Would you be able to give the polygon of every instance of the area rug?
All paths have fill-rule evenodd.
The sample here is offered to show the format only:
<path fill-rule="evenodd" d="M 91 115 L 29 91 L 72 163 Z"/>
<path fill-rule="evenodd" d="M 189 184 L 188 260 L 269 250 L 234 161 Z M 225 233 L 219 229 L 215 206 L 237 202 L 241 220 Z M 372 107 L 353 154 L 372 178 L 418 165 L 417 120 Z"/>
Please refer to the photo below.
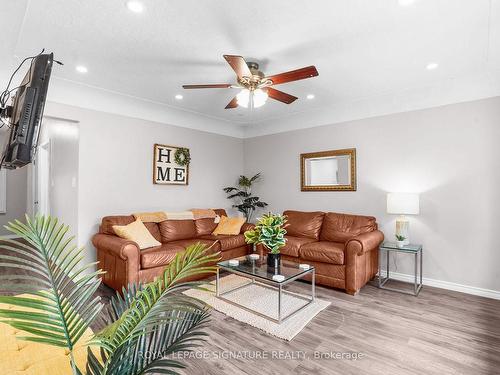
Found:
<path fill-rule="evenodd" d="M 203 301 L 218 311 L 228 316 L 262 330 L 272 335 L 288 341 L 292 340 L 317 314 L 330 305 L 330 302 L 316 298 L 314 302 L 304 309 L 290 318 L 280 324 L 276 323 L 219 299 L 215 295 L 215 280 L 205 286 L 209 291 L 193 289 L 185 291 L 184 294 L 198 299 Z M 265 314 L 277 319 L 278 293 L 274 290 L 255 284 L 250 286 L 234 291 L 224 296 L 225 298 L 264 314 Z M 308 302 L 289 294 L 283 294 L 282 301 L 282 316 L 286 316 L 291 312 L 302 306 Z M 222 291 L 232 289 L 235 287 L 248 283 L 248 279 L 235 275 L 231 274 L 220 279 L 220 284 Z"/>

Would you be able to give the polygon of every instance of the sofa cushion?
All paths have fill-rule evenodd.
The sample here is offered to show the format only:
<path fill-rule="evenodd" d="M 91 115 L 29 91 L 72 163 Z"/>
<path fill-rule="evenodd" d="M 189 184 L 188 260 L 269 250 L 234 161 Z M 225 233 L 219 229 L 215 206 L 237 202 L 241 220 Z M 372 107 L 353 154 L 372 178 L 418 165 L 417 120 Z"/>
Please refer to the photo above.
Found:
<path fill-rule="evenodd" d="M 218 224 L 216 228 L 212 234 L 217 235 L 236 235 L 240 233 L 242 227 L 246 220 L 245 218 L 239 217 L 234 217 L 230 218 L 225 216 L 221 216 Z"/>
<path fill-rule="evenodd" d="M 280 249 L 280 253 L 290 256 L 297 257 L 299 256 L 299 249 L 300 249 L 302 245 L 317 241 L 315 240 L 316 239 L 295 237 L 287 235 L 284 237 L 286 238 L 286 242 L 285 246 Z"/>
<path fill-rule="evenodd" d="M 196 236 L 196 228 L 194 220 L 165 220 L 159 224 L 160 231 L 161 237 L 161 242 L 166 243 L 174 241 L 195 238 Z"/>
<path fill-rule="evenodd" d="M 340 265 L 344 264 L 344 244 L 333 242 L 321 241 L 307 244 L 301 246 L 299 253 L 301 258 L 307 260 L 313 261 L 333 264 Z"/>
<path fill-rule="evenodd" d="M 340 242 L 345 243 L 350 239 L 363 233 L 370 232 L 377 228 L 375 217 L 367 216 L 353 215 L 329 212 L 325 216 L 323 220 L 323 225 L 321 231 L 320 240 L 323 241 Z"/>
<path fill-rule="evenodd" d="M 141 221 L 145 223 L 149 222 L 154 223 L 159 223 L 163 221 L 168 219 L 166 213 L 162 211 L 157 211 L 159 212 L 146 212 L 134 213 L 133 215 L 136 219 L 140 219 Z"/>
<path fill-rule="evenodd" d="M 225 209 L 212 209 L 215 211 L 216 215 L 221 216 L 226 216 L 226 217 L 228 216 Z"/>
<path fill-rule="evenodd" d="M 214 231 L 218 224 L 215 222 L 214 218 L 202 218 L 204 219 L 199 219 L 195 220 L 195 224 L 196 230 L 198 236 L 202 236 L 209 235 Z"/>
<path fill-rule="evenodd" d="M 141 251 L 140 257 L 141 259 L 141 269 L 153 268 L 158 266 L 167 265 L 175 258 L 176 254 L 185 250 L 185 248 L 181 246 L 168 244 L 164 244 L 160 246 Z"/>
<path fill-rule="evenodd" d="M 113 229 L 118 236 L 124 239 L 136 242 L 138 246 L 141 250 L 159 246 L 162 244 L 154 238 L 140 219 L 138 219 L 130 224 L 124 225 L 114 225 Z"/>
<path fill-rule="evenodd" d="M 136 220 L 133 215 L 128 215 L 126 216 L 107 216 L 103 218 L 100 228 L 100 233 L 112 235 L 117 235 L 113 229 L 113 225 L 117 225 L 121 226 L 130 224 Z M 158 225 L 157 223 L 147 222 L 143 223 L 156 240 L 161 242 L 161 237 Z"/>
<path fill-rule="evenodd" d="M 303 237 L 315 239 L 317 240 L 319 237 L 321 229 L 324 213 L 322 212 L 309 212 L 293 211 L 289 210 L 282 213 L 287 216 L 287 224 L 286 228 L 287 232 L 290 236 L 297 237 Z"/>
<path fill-rule="evenodd" d="M 73 373 L 69 359 L 68 361 L 69 350 L 65 348 L 32 341 L 21 340 L 20 337 L 33 336 L 18 328 L 15 328 L 3 322 L 0 322 L 0 375 L 42 375 L 46 374 L 55 375 L 67 375 Z M 89 348 L 86 343 L 94 337 L 92 330 L 88 327 L 73 348 L 72 353 L 78 368 L 85 369 L 88 356 L 87 350 Z M 0 309 L 5 310 L 26 310 L 26 308 L 16 306 L 12 304 L 0 303 Z M 28 294 L 22 294 L 17 297 L 33 298 L 33 296 Z M 92 347 L 93 354 L 98 355 L 99 351 L 96 347 Z M 34 297 L 41 300 L 44 297 Z"/>
<path fill-rule="evenodd" d="M 243 234 L 237 235 L 207 235 L 200 238 L 215 241 L 219 241 L 220 245 L 220 250 L 225 251 L 241 247 L 246 245 L 245 238 Z"/>
<path fill-rule="evenodd" d="M 212 246 L 212 248 L 213 252 L 217 252 L 221 250 L 221 248 L 220 243 L 216 242 L 216 241 L 204 239 L 197 238 L 193 238 L 191 239 L 186 239 L 182 240 L 174 241 L 170 243 L 169 244 L 183 247 L 184 249 L 189 246 L 191 245 L 198 244 L 196 243 L 204 244 L 207 248 Z"/>
<path fill-rule="evenodd" d="M 116 234 L 113 228 L 114 225 L 121 225 L 119 226 L 127 225 L 135 221 L 136 220 L 133 215 L 128 215 L 126 216 L 107 216 L 102 219 L 102 222 L 100 228 L 100 232 L 104 234 L 116 235 Z"/>

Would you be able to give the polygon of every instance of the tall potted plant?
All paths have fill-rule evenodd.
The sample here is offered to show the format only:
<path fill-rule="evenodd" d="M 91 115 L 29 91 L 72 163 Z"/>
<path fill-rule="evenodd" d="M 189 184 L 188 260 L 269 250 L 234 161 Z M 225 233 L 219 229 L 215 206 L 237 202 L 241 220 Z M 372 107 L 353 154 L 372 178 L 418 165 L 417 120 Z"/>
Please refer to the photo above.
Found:
<path fill-rule="evenodd" d="M 238 187 L 227 187 L 222 189 L 228 194 L 227 199 L 237 199 L 238 203 L 232 206 L 238 209 L 238 211 L 242 212 L 248 222 L 250 222 L 252 218 L 254 212 L 258 207 L 263 208 L 269 205 L 265 202 L 260 201 L 260 198 L 252 195 L 252 185 L 259 180 L 261 176 L 259 172 L 257 174 L 251 177 L 248 177 L 241 175 L 238 180 Z"/>
<path fill-rule="evenodd" d="M 267 264 L 271 267 L 277 268 L 280 263 L 280 250 L 286 243 L 285 235 L 286 231 L 285 229 L 287 220 L 285 215 L 268 213 L 259 218 L 254 228 L 254 229 L 245 232 L 245 241 L 250 244 L 262 244 L 269 252 L 267 258 Z"/>
<path fill-rule="evenodd" d="M 185 288 L 198 287 L 201 283 L 182 283 L 187 278 L 207 272 L 215 272 L 214 264 L 219 258 L 219 254 L 212 252 L 203 245 L 197 244 L 189 246 L 166 267 L 162 276 L 150 284 L 131 285 L 113 298 L 108 309 L 104 309 L 99 296 L 94 295 L 100 284 L 99 276 L 103 271 L 90 271 L 95 264 L 81 264 L 84 249 L 72 245 L 73 237 L 67 235 L 68 227 L 51 217 L 38 216 L 34 218 L 26 217 L 26 222 L 15 221 L 6 226 L 8 230 L 20 237 L 23 242 L 3 238 L 0 248 L 0 261 L 7 269 L 23 271 L 9 275 L 8 282 L 2 283 L 1 289 L 10 292 L 21 292 L 23 296 L 0 296 L 0 302 L 12 305 L 14 309 L 0 309 L 0 320 L 30 335 L 18 338 L 68 349 L 72 375 L 133 375 L 159 373 L 168 374 L 177 374 L 176 369 L 186 367 L 182 362 L 164 357 L 175 352 L 189 350 L 206 337 L 204 330 L 211 311 L 205 303 L 179 293 Z M 94 336 L 89 343 L 87 366 L 85 370 L 78 368 L 73 353 L 74 347 L 97 316 L 105 317 L 110 324 Z M 100 359 L 95 353 L 90 347 L 100 348 Z M 29 307 L 33 313 L 27 314 L 23 311 Z M 32 271 L 28 276 L 24 271 Z"/>

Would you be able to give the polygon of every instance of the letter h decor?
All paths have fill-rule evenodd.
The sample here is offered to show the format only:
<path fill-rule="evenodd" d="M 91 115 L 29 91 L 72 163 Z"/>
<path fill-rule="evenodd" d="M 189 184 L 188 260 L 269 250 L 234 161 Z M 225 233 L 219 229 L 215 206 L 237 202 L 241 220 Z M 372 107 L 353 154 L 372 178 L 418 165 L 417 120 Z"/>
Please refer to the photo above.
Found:
<path fill-rule="evenodd" d="M 154 144 L 153 165 L 153 184 L 172 185 L 188 185 L 189 169 L 189 164 L 184 165 L 180 165 L 175 162 L 175 152 L 182 147 L 164 145 L 160 144 Z"/>

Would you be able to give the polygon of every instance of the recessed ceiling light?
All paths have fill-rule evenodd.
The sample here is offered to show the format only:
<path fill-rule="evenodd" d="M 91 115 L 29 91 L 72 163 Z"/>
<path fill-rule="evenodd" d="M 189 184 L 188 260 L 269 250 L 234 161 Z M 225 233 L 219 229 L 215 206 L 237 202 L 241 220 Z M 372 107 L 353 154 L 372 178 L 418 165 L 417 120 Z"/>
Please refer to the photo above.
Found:
<path fill-rule="evenodd" d="M 403 6 L 407 6 L 411 5 L 416 1 L 414 0 L 398 0 L 399 4 L 399 5 Z"/>
<path fill-rule="evenodd" d="M 183 98 L 183 95 L 177 94 L 176 96 L 175 94 L 175 99 L 180 100 L 184 99 Z"/>
<path fill-rule="evenodd" d="M 136 13 L 139 13 L 143 12 L 144 8 L 143 4 L 139 1 L 127 1 L 126 5 L 129 10 Z"/>
<path fill-rule="evenodd" d="M 434 69 L 438 68 L 439 64 L 437 63 L 429 63 L 426 67 L 427 70 L 436 70 Z"/>
<path fill-rule="evenodd" d="M 77 65 L 79 66 L 75 66 L 77 67 L 75 68 L 77 72 L 82 73 L 87 73 L 88 71 L 87 67 L 86 67 L 82 65 Z"/>
<path fill-rule="evenodd" d="M 307 100 L 308 98 L 310 100 L 315 98 L 315 95 L 313 94 L 308 94 L 307 96 Z"/>

